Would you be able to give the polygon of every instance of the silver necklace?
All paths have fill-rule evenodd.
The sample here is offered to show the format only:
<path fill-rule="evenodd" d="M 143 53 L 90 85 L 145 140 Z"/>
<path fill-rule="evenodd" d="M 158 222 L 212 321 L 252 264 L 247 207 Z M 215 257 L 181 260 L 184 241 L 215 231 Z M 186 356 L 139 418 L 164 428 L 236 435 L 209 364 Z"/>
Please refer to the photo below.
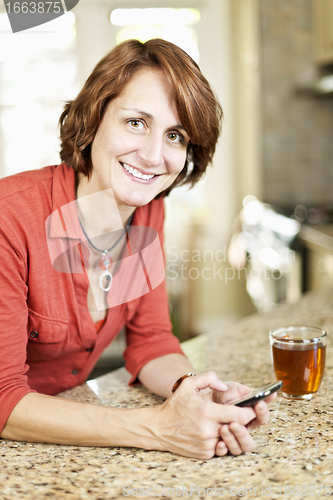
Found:
<path fill-rule="evenodd" d="M 133 213 L 129 219 L 125 229 L 117 241 L 108 249 L 102 250 L 96 247 L 92 242 L 86 232 L 78 215 L 78 218 L 81 228 L 86 239 L 93 249 L 102 254 L 102 255 L 99 261 L 99 267 L 104 271 L 100 277 L 99 283 L 102 290 L 106 292 L 110 290 L 112 283 L 113 277 L 108 268 L 113 264 L 113 259 L 107 254 L 116 247 L 123 237 L 127 233 L 128 229 L 131 224 L 133 217 Z M 103 283 L 104 277 L 107 282 L 106 288 Z"/>

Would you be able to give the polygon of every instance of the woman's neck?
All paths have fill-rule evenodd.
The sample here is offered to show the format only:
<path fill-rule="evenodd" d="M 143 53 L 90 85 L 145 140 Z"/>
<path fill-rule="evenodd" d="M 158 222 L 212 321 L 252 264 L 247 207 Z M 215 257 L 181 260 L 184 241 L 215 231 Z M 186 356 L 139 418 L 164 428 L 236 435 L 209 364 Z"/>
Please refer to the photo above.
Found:
<path fill-rule="evenodd" d="M 124 229 L 126 226 L 131 215 L 132 215 L 136 207 L 131 207 L 117 203 L 113 193 L 112 189 L 97 190 L 90 184 L 88 179 L 82 173 L 76 173 L 76 194 L 78 214 L 83 225 L 91 237 L 96 237 L 105 234 Z"/>

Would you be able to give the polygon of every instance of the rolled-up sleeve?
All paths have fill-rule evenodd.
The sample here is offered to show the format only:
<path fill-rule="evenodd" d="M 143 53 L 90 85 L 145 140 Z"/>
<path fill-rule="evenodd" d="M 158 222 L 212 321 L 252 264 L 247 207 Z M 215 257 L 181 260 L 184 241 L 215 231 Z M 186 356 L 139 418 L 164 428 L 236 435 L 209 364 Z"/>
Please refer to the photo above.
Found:
<path fill-rule="evenodd" d="M 28 378 L 26 374 L 29 368 L 26 362 L 27 330 L 28 311 L 27 304 L 27 268 L 23 256 L 24 250 L 6 222 L 0 216 L 0 410 L 0 433 L 4 427 L 9 416 L 16 405 L 28 392 L 35 392 L 28 386 Z"/>
<path fill-rule="evenodd" d="M 137 378 L 140 371 L 145 364 L 154 359 L 165 355 L 175 353 L 184 354 L 178 339 L 172 334 L 172 325 L 170 319 L 168 298 L 165 277 L 162 282 L 155 288 L 138 299 L 134 300 L 127 305 L 129 313 L 128 321 L 126 323 L 126 337 L 127 347 L 124 353 L 124 357 L 126 362 L 126 368 L 132 375 L 129 384 L 131 385 L 137 382 Z M 156 229 L 162 248 L 163 246 L 163 230 L 164 214 L 163 199 L 158 199 L 152 203 L 146 224 Z"/>

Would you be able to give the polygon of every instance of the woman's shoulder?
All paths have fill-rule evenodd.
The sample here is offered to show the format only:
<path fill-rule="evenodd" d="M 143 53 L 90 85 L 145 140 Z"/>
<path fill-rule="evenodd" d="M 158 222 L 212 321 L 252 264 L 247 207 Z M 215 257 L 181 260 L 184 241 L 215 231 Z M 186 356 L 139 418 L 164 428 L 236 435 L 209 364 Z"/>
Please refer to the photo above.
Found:
<path fill-rule="evenodd" d="M 49 181 L 52 182 L 55 166 L 49 166 L 41 169 L 33 170 L 26 171 L 0 179 L 0 201 L 7 199 L 11 199 L 14 195 L 21 194 L 26 191 L 31 189 L 41 182 Z"/>

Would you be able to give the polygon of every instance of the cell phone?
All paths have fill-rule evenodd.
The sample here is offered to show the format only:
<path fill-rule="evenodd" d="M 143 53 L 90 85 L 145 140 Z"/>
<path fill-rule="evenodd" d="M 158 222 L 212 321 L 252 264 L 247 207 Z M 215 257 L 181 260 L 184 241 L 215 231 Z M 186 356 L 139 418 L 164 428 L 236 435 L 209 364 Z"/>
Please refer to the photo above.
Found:
<path fill-rule="evenodd" d="M 258 402 L 266 398 L 273 393 L 280 389 L 283 385 L 283 381 L 277 381 L 255 390 L 244 398 L 237 400 L 232 400 L 226 404 L 231 404 L 237 406 L 243 407 L 250 406 L 254 406 Z"/>

